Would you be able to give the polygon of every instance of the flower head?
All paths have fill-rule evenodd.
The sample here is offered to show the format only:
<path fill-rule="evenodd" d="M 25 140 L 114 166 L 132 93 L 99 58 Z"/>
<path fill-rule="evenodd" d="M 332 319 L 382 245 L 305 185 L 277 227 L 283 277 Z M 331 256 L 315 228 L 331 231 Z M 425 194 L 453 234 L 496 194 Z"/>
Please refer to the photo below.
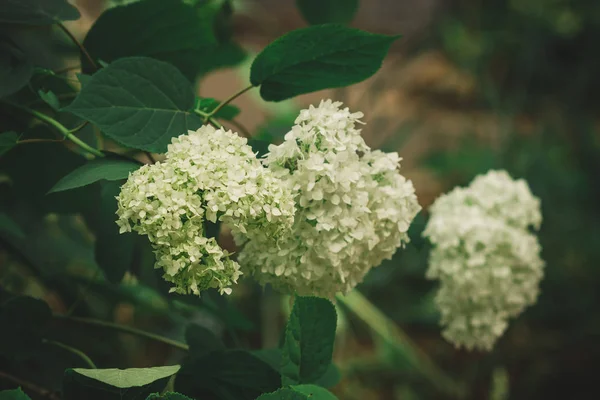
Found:
<path fill-rule="evenodd" d="M 286 187 L 291 189 L 295 199 L 296 212 L 292 229 L 275 238 L 250 240 L 239 255 L 239 263 L 261 283 L 270 283 L 282 290 L 299 294 L 332 297 L 338 292 L 348 292 L 360 282 L 371 268 L 380 264 L 383 259 L 390 258 L 397 249 L 408 241 L 407 230 L 412 220 L 420 209 L 411 183 L 397 172 L 400 159 L 396 153 L 387 154 L 379 151 L 371 151 L 362 138 L 356 126 L 363 113 L 351 113 L 348 108 L 340 109 L 341 103 L 328 100 L 317 106 L 301 111 L 294 125 L 281 145 L 271 146 L 264 162 Z"/>
<path fill-rule="evenodd" d="M 241 273 L 237 263 L 229 259 L 229 254 L 219 247 L 215 240 L 205 237 L 205 221 L 220 221 L 227 225 L 240 237 L 266 239 L 290 228 L 293 221 L 294 204 L 290 190 L 279 184 L 272 172 L 262 166 L 244 139 L 229 131 L 217 130 L 210 126 L 204 126 L 198 130 L 173 139 L 168 148 L 164 162 L 142 167 L 131 174 L 118 197 L 118 224 L 123 232 L 132 230 L 149 237 L 157 256 L 156 267 L 165 270 L 164 279 L 175 284 L 174 292 L 199 294 L 205 288 L 217 288 L 224 293 L 229 293 L 231 284 L 235 283 Z"/>
<path fill-rule="evenodd" d="M 506 329 L 509 319 L 520 314 L 526 306 L 533 304 L 537 297 L 544 264 L 539 255 L 541 249 L 536 236 L 529 232 L 528 227 L 539 227 L 541 217 L 539 200 L 532 195 L 526 182 L 522 180 L 514 180 L 504 171 L 491 171 L 485 175 L 479 176 L 466 188 L 457 188 L 437 199 L 430 209 L 431 216 L 424 232 L 434 246 L 431 253 L 427 278 L 440 280 L 440 289 L 436 297 L 436 303 L 441 312 L 444 337 L 459 347 L 474 348 L 489 350 Z"/>

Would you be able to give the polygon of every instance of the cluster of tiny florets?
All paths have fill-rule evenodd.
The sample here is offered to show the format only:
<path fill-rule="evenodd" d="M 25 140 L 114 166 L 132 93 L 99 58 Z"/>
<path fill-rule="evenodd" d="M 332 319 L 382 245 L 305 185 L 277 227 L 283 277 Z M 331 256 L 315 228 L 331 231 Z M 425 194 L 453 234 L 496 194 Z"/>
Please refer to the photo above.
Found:
<path fill-rule="evenodd" d="M 430 257 L 427 278 L 440 280 L 440 289 L 436 297 L 436 303 L 440 311 L 444 337 L 459 348 L 490 350 L 507 327 L 509 319 L 518 315 L 537 300 L 544 263 L 540 257 L 541 250 L 537 237 L 528 230 L 532 227 L 538 230 L 542 220 L 539 199 L 533 196 L 525 180 L 514 180 L 504 171 L 492 171 L 477 177 L 468 188 L 457 188 L 437 199 L 430 209 L 431 216 L 424 232 L 433 245 Z"/>
<path fill-rule="evenodd" d="M 356 126 L 363 114 L 340 108 L 341 103 L 328 100 L 300 112 L 291 130 L 280 145 L 271 145 L 264 162 L 283 185 L 291 190 L 295 198 L 296 212 L 292 229 L 276 237 L 266 238 L 254 238 L 246 243 L 239 257 L 240 264 L 262 284 L 269 283 L 281 290 L 298 294 L 332 297 L 339 292 L 347 292 L 361 282 L 368 271 L 393 255 L 395 251 L 409 240 L 407 233 L 410 224 L 420 209 L 412 183 L 398 173 L 400 159 L 397 153 L 384 153 L 380 151 L 371 151 L 362 138 Z"/>
<path fill-rule="evenodd" d="M 217 244 L 214 238 L 207 238 L 205 234 L 206 221 L 214 222 L 218 220 L 229 226 L 234 233 L 242 234 L 249 238 L 265 240 L 289 228 L 293 222 L 294 204 L 290 191 L 281 185 L 269 170 L 263 167 L 245 140 L 230 131 L 217 130 L 207 125 L 197 130 L 173 139 L 168 148 L 165 162 L 145 166 L 132 173 L 118 196 L 118 224 L 122 232 L 134 231 L 148 237 L 154 248 L 157 260 L 156 267 L 164 269 L 164 278 L 174 284 L 173 292 L 198 294 L 206 288 L 218 288 L 221 293 L 230 293 L 232 284 L 236 283 L 241 273 L 239 265 Z"/>

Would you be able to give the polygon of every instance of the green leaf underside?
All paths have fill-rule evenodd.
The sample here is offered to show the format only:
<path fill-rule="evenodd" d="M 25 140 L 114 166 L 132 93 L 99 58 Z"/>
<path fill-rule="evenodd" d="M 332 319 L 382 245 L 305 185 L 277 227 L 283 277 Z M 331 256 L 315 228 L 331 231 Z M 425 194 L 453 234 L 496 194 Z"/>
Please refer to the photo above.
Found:
<path fill-rule="evenodd" d="M 87 377 L 117 388 L 122 388 L 139 387 L 147 385 L 155 381 L 172 376 L 179 371 L 180 365 L 174 365 L 172 366 L 166 366 L 147 368 L 113 369 L 82 369 L 76 368 L 72 371 Z"/>
<path fill-rule="evenodd" d="M 54 92 L 50 91 L 44 92 L 46 91 L 40 90 L 39 89 L 38 94 L 43 101 L 50 106 L 53 110 L 58 111 L 60 108 L 60 102 L 58 98 Z"/>
<path fill-rule="evenodd" d="M 179 393 L 173 392 L 168 392 L 161 395 L 159 394 L 152 394 L 145 399 L 147 400 L 194 400 L 192 399 Z"/>
<path fill-rule="evenodd" d="M 144 0 L 138 2 L 109 9 L 102 14 L 91 28 L 84 41 L 84 45 L 93 57 L 109 63 L 120 58 L 135 56 L 146 56 L 168 62 L 175 66 L 186 76 L 191 79 L 200 69 L 203 58 L 210 58 L 209 53 L 202 50 L 217 43 L 210 21 L 199 18 L 192 6 L 180 0 Z M 88 60 L 82 59 L 84 66 Z"/>
<path fill-rule="evenodd" d="M 233 120 L 240 113 L 240 109 L 238 107 L 228 104 L 218 111 L 215 116 L 218 118 L 225 120 Z M 213 111 L 221 102 L 213 98 L 203 98 L 199 99 L 197 105 L 198 109 L 204 112 L 209 113 Z"/>
<path fill-rule="evenodd" d="M 331 363 L 337 318 L 334 306 L 328 300 L 314 297 L 298 297 L 295 302 L 286 327 L 284 344 L 282 350 L 281 378 L 283 386 L 303 383 L 314 383 L 325 374 Z"/>
<path fill-rule="evenodd" d="M 79 11 L 65 0 L 2 0 L 2 5 L 0 8 L 0 23 L 15 23 L 31 25 L 48 25 L 63 21 L 75 20 L 79 19 L 80 15 Z"/>
<path fill-rule="evenodd" d="M 115 181 L 128 178 L 130 173 L 140 168 L 140 164 L 130 161 L 118 159 L 109 159 L 105 158 L 93 160 L 76 169 L 61 179 L 48 193 L 58 192 L 72 189 L 88 185 L 101 180 Z"/>
<path fill-rule="evenodd" d="M 31 398 L 24 393 L 21 389 L 22 388 L 16 388 L 18 389 L 0 391 L 0 400 L 31 400 Z"/>
<path fill-rule="evenodd" d="M 335 23 L 346 24 L 351 22 L 358 9 L 359 0 L 296 0 L 296 3 L 303 17 L 309 24 L 313 25 L 329 23 Z"/>
<path fill-rule="evenodd" d="M 325 24 L 292 31 L 271 43 L 255 58 L 251 68 L 250 79 L 252 84 L 256 86 L 260 85 L 260 94 L 266 101 L 281 101 L 298 95 L 323 89 L 346 86 L 367 79 L 379 69 L 393 41 L 400 37 L 375 34 L 337 24 Z"/>
<path fill-rule="evenodd" d="M 194 96 L 189 81 L 173 66 L 164 62 L 144 57 L 133 57 L 118 60 L 94 74 L 82 89 L 78 96 L 66 109 L 74 114 L 95 124 L 108 136 L 123 145 L 129 147 L 159 153 L 164 152 L 173 137 L 198 129 L 202 124 L 200 118 L 190 112 L 194 104 Z"/>
<path fill-rule="evenodd" d="M 19 138 L 19 136 L 16 132 L 12 131 L 8 131 L 0 134 L 0 156 L 7 152 L 11 149 L 16 146 Z"/>
<path fill-rule="evenodd" d="M 314 385 L 306 384 L 308 385 L 298 385 L 282 388 L 272 393 L 267 393 L 260 396 L 257 400 L 336 400 L 337 398 L 332 393 L 321 387 Z"/>

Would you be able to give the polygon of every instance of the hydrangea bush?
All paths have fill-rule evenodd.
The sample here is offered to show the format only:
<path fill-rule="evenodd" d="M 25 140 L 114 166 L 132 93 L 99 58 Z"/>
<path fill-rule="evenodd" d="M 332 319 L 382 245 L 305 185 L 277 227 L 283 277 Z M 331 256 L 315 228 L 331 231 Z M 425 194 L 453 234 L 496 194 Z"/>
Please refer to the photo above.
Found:
<path fill-rule="evenodd" d="M 9 126 L 0 135 L 0 173 L 10 188 L 0 203 L 0 233 L 18 259 L 38 261 L 36 286 L 52 288 L 53 310 L 42 300 L 20 295 L 27 291 L 6 291 L 0 278 L 0 367 L 8 366 L 0 377 L 43 399 L 103 399 L 330 400 L 336 397 L 327 390 L 340 380 L 332 359 L 337 320 L 334 297 L 373 327 L 387 341 L 401 340 L 404 353 L 418 371 L 446 395 L 463 396 L 465 391 L 401 334 L 390 320 L 355 290 L 368 273 L 409 243 L 409 228 L 421 210 L 412 182 L 400 173 L 400 155 L 369 148 L 361 136 L 361 128 L 370 118 L 329 99 L 301 110 L 285 136 L 270 143 L 265 157 L 257 157 L 255 132 L 249 132 L 235 119 L 241 110 L 230 103 L 253 88 L 264 101 L 280 101 L 318 90 L 348 86 L 376 74 L 397 36 L 375 34 L 348 27 L 358 3 L 349 1 L 344 12 L 323 12 L 320 2 L 297 0 L 301 13 L 312 26 L 291 31 L 271 43 L 252 60 L 247 87 L 221 100 L 197 96 L 195 88 L 208 72 L 241 63 L 247 55 L 232 39 L 230 19 L 234 7 L 228 0 L 147 0 L 112 2 L 80 42 L 62 22 L 79 19 L 79 11 L 66 0 L 6 0 L 0 8 L 0 43 L 6 62 L 0 64 L 0 108 Z M 509 322 L 535 301 L 544 265 L 533 229 L 541 227 L 540 205 L 524 181 L 514 181 L 504 172 L 492 171 L 465 188 L 457 188 L 436 200 L 424 235 L 434 244 L 427 276 L 441 282 L 437 299 L 446 338 L 461 347 L 490 350 Z M 256 340 L 238 341 L 236 332 L 247 328 L 226 295 L 243 295 L 242 279 L 268 286 L 294 300 L 279 347 L 257 351 L 248 345 Z M 78 346 L 78 340 L 94 339 L 93 350 L 99 342 L 87 331 L 60 337 L 60 324 L 125 333 L 178 349 L 170 359 L 181 364 L 120 371 L 95 361 Z M 107 320 L 119 303 L 141 302 L 153 312 L 160 306 L 164 320 L 185 321 L 186 327 L 169 334 L 185 337 L 185 342 Z M 70 233 L 86 231 L 81 242 L 94 244 L 66 259 L 64 254 L 40 257 L 27 250 L 50 220 Z M 42 63 L 33 50 L 25 48 L 24 35 L 44 35 L 50 32 L 70 41 L 81 57 L 75 70 Z M 19 375 L 31 360 L 46 354 L 49 347 L 68 355 L 63 381 L 48 389 Z M 197 310 L 205 311 L 220 322 L 229 339 L 225 344 L 208 328 L 187 322 L 204 317 Z M 238 248 L 228 251 L 220 240 L 223 232 L 231 232 Z M 28 399 L 19 388 L 0 393 L 0 398 Z M 76 275 L 93 251 L 92 270 Z M 342 9 L 330 0 L 323 0 L 324 10 Z M 74 215 L 74 227 L 66 223 L 61 214 Z M 63 289 L 71 306 L 56 299 Z M 67 265 L 61 270 L 47 267 L 54 263 Z M 88 295 L 87 291 L 103 289 L 102 295 Z M 19 225 L 29 223 L 28 236 Z"/>

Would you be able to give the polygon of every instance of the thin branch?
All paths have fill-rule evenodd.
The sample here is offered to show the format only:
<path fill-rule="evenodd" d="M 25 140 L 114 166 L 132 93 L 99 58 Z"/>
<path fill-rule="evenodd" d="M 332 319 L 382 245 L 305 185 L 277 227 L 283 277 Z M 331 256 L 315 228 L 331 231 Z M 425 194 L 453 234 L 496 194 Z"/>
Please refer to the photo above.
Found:
<path fill-rule="evenodd" d="M 17 142 L 17 145 L 21 144 L 36 143 L 60 143 L 65 142 L 65 138 L 61 139 L 47 139 L 36 138 L 32 139 L 27 139 L 21 140 Z"/>
<path fill-rule="evenodd" d="M 96 63 L 90 55 L 85 48 L 74 36 L 62 23 L 57 24 L 60 29 L 64 31 L 64 32 L 79 49 L 81 52 L 88 60 L 95 70 L 96 70 L 100 69 Z"/>
<path fill-rule="evenodd" d="M 57 341 L 47 339 L 43 339 L 43 343 L 45 343 L 65 350 L 77 356 L 83 360 L 90 368 L 95 369 L 97 368 L 95 364 L 91 359 L 91 358 L 82 351 L 73 347 Z"/>
<path fill-rule="evenodd" d="M 100 157 L 104 157 L 104 154 L 98 150 L 90 146 L 74 135 L 73 135 L 71 131 L 56 120 L 46 115 L 35 110 L 12 103 L 4 101 L 3 103 L 18 109 L 44 122 L 53 127 L 61 133 L 68 139 L 83 149 L 96 156 Z"/>
<path fill-rule="evenodd" d="M 33 383 L 20 378 L 14 376 L 0 370 L 0 378 L 14 383 L 20 387 L 24 388 L 31 392 L 35 393 L 42 397 L 46 398 L 50 400 L 60 400 L 60 396 L 56 393 L 50 390 L 51 389 L 44 388 Z"/>
<path fill-rule="evenodd" d="M 220 104 L 209 113 L 209 117 L 216 115 L 220 110 L 232 101 L 246 92 L 255 87 L 254 85 L 251 85 L 247 87 L 234 94 L 225 100 L 220 103 Z"/>
<path fill-rule="evenodd" d="M 190 348 L 187 344 L 145 331 L 132 327 L 118 324 L 111 322 L 88 318 L 76 317 L 61 315 L 54 315 L 54 318 L 76 323 L 112 330 L 137 336 L 163 343 L 175 348 L 186 351 Z"/>

